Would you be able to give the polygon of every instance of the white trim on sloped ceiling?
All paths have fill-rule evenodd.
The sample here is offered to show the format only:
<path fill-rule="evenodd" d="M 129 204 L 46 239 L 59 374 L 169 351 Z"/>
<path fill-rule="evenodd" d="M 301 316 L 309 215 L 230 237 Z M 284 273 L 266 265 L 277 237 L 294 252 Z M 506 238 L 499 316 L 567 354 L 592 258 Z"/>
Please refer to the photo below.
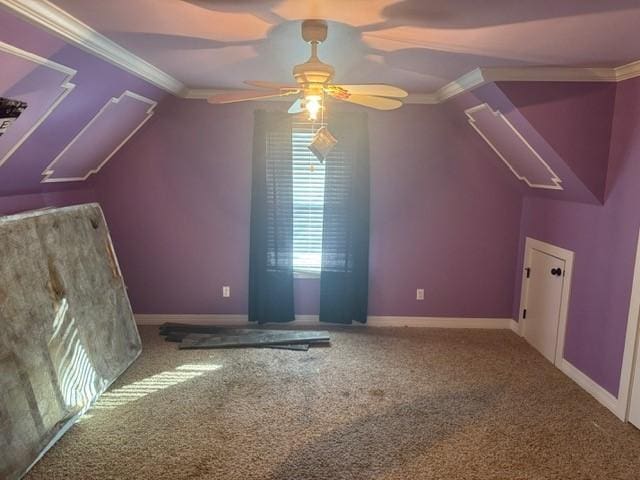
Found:
<path fill-rule="evenodd" d="M 49 108 L 43 114 L 31 127 L 19 141 L 14 144 L 0 160 L 1 167 L 11 156 L 47 118 L 75 87 L 75 84 L 71 83 L 72 78 L 76 75 L 77 71 L 71 68 L 39 56 L 6 43 L 0 41 L 0 51 L 13 55 L 36 64 L 62 73 L 66 76 L 60 87 L 63 91 L 53 101 Z"/>
<path fill-rule="evenodd" d="M 157 102 L 148 98 L 130 91 L 126 90 L 118 97 L 112 97 L 69 143 L 55 158 L 41 174 L 46 177 L 41 180 L 41 183 L 49 183 L 79 181 L 84 181 L 91 175 L 98 173 L 101 169 L 117 152 L 150 118 L 153 115 Z M 55 166 L 65 154 L 95 123 L 108 108 L 115 104 L 117 104 L 126 96 L 149 105 L 145 116 L 139 124 L 135 126 L 131 132 L 116 146 L 114 150 L 110 153 L 95 167 L 91 169 L 82 177 L 53 177 L 55 174 Z"/>
<path fill-rule="evenodd" d="M 487 103 L 484 103 L 465 110 L 466 115 L 469 123 L 474 129 L 485 141 L 497 155 L 508 167 L 517 179 L 525 182 L 531 188 L 559 190 L 563 190 L 561 183 L 562 181 L 547 163 L 529 143 L 508 119 L 498 110 L 493 111 Z M 548 172 L 550 177 L 550 184 L 540 184 L 532 183 L 528 178 L 517 171 L 510 162 L 477 124 L 476 120 L 473 116 L 474 113 L 486 109 L 494 116 L 504 122 L 514 134 L 533 155 Z"/>
<path fill-rule="evenodd" d="M 21 17 L 53 33 L 95 55 L 173 94 L 185 98 L 202 99 L 222 90 L 213 88 L 204 89 L 187 87 L 180 81 L 119 45 L 68 13 L 47 0 L 0 0 L 0 3 Z M 420 104 L 436 104 L 441 103 L 459 94 L 473 89 L 490 82 L 507 81 L 599 82 L 618 82 L 640 76 L 640 60 L 616 67 L 504 67 L 476 68 L 431 93 L 411 94 L 405 99 L 405 103 Z"/>
<path fill-rule="evenodd" d="M 181 95 L 186 88 L 183 83 L 119 45 L 47 0 L 0 0 L 0 4 L 10 9 L 21 17 L 59 36 L 73 44 L 135 75 L 156 86 L 176 95 Z"/>

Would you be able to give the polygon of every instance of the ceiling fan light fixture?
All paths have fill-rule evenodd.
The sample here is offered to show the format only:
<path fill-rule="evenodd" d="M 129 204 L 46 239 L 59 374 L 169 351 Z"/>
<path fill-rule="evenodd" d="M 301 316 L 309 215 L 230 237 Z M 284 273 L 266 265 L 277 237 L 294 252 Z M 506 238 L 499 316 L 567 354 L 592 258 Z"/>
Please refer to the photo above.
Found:
<path fill-rule="evenodd" d="M 319 113 L 322 109 L 322 97 L 319 95 L 306 95 L 305 98 L 304 105 L 307 112 L 309 120 L 316 121 Z"/>

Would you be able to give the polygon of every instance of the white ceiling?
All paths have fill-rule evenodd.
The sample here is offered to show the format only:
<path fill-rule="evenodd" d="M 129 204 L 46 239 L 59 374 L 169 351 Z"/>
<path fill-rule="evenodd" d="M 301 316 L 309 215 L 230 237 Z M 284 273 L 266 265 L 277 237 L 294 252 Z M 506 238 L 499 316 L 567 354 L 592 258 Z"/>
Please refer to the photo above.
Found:
<path fill-rule="evenodd" d="M 320 58 L 336 68 L 336 81 L 344 83 L 384 82 L 397 85 L 413 93 L 430 93 L 476 67 L 530 66 L 537 65 L 552 66 L 615 67 L 640 59 L 640 0 L 238 0 L 110 0 L 106 1 L 52 0 L 55 4 L 109 38 L 192 88 L 243 88 L 243 80 L 292 81 L 291 68 L 307 59 L 309 50 L 300 37 L 300 19 L 321 18 L 329 20 L 329 39 L 320 48 Z"/>

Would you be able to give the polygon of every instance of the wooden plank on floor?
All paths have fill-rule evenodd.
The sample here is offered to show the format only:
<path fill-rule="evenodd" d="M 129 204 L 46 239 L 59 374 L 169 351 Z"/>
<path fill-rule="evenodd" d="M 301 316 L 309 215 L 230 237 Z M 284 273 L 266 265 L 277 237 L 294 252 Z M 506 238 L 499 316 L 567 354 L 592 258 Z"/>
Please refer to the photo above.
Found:
<path fill-rule="evenodd" d="M 218 348 L 241 347 L 245 347 L 269 345 L 283 345 L 306 344 L 328 343 L 330 339 L 329 333 L 325 331 L 250 331 L 245 333 L 222 335 L 212 335 L 192 334 L 186 335 L 178 348 L 183 349 Z"/>
<path fill-rule="evenodd" d="M 310 347 L 310 344 L 293 344 L 263 345 L 256 348 L 263 348 L 278 349 L 298 351 L 308 351 Z"/>

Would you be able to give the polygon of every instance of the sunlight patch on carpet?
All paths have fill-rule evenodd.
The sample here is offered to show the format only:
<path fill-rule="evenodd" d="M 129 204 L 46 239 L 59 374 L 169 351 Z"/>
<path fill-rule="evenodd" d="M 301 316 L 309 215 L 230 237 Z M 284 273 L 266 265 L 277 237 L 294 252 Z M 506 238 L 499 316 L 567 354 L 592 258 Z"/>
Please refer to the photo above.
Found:
<path fill-rule="evenodd" d="M 178 367 L 173 370 L 163 372 L 141 380 L 104 393 L 94 405 L 92 409 L 101 410 L 112 410 L 118 407 L 140 399 L 148 395 L 182 383 L 192 379 L 203 375 L 208 372 L 218 370 L 222 366 L 217 364 L 186 364 Z"/>

